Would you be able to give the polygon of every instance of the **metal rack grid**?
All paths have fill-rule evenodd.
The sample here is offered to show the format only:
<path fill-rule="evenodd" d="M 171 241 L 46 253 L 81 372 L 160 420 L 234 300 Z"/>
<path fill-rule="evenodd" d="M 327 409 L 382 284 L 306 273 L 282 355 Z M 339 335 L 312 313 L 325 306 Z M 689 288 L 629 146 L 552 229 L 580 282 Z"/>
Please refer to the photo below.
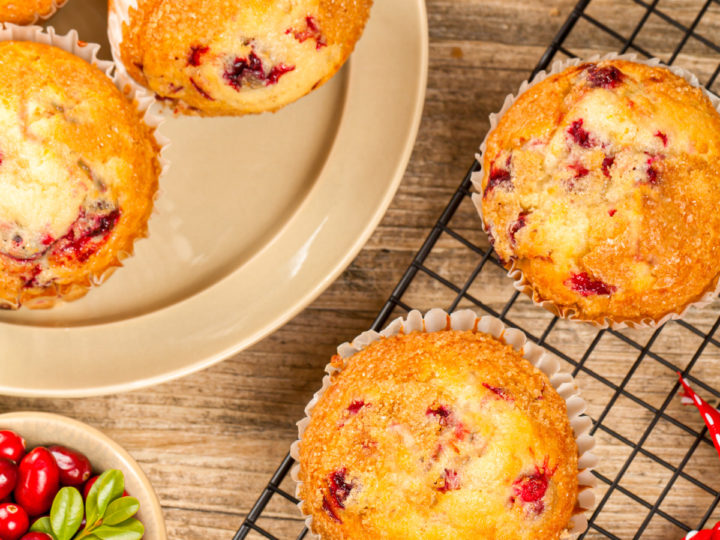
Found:
<path fill-rule="evenodd" d="M 392 316 L 413 309 L 407 291 L 420 277 L 446 289 L 455 297 L 446 307 L 449 312 L 461 306 L 469 306 L 500 318 L 509 326 L 521 328 L 529 337 L 566 363 L 576 377 L 582 377 L 607 391 L 608 398 L 593 415 L 593 435 L 601 436 L 615 449 L 623 448 L 628 453 L 618 460 L 618 468 L 610 475 L 599 469 L 593 472 L 598 480 L 596 507 L 589 514 L 589 529 L 581 538 L 634 538 L 671 538 L 668 527 L 677 532 L 699 529 L 720 518 L 720 484 L 688 467 L 693 454 L 704 449 L 713 454 L 712 444 L 702 423 L 693 421 L 695 411 L 680 415 L 670 412 L 669 407 L 678 401 L 679 384 L 663 377 L 659 398 L 653 400 L 641 392 L 633 391 L 633 378 L 647 362 L 673 373 L 680 372 L 711 402 L 720 400 L 720 392 L 701 374 L 694 374 L 693 370 L 711 349 L 716 359 L 720 358 L 720 336 L 715 335 L 720 325 L 717 303 L 707 310 L 704 324 L 675 320 L 654 331 L 606 330 L 587 332 L 574 338 L 577 342 L 570 352 L 553 342 L 553 334 L 559 332 L 563 322 L 539 309 L 532 314 L 545 326 L 531 329 L 525 320 L 518 322 L 513 316 L 513 307 L 524 298 L 512 288 L 505 303 L 487 301 L 472 290 L 491 269 L 503 269 L 485 240 L 472 240 L 454 226 L 453 219 L 462 205 L 468 204 L 471 191 L 471 174 L 480 167 L 475 161 L 372 325 L 375 330 L 381 329 Z M 708 90 L 717 92 L 720 81 L 720 45 L 702 31 L 701 25 L 709 10 L 719 11 L 720 0 L 698 0 L 699 10 L 685 23 L 669 15 L 659 0 L 629 0 L 628 4 L 642 11 L 630 30 L 610 28 L 587 10 L 593 0 L 580 0 L 533 71 L 532 75 L 546 68 L 557 56 L 574 57 L 586 40 L 572 33 L 582 31 L 615 44 L 606 47 L 607 51 L 636 52 L 642 57 L 654 56 L 639 36 L 650 20 L 666 25 L 678 38 L 671 54 L 662 60 L 667 64 L 674 64 L 688 46 L 702 47 L 711 61 L 718 64 L 703 83 Z M 235 535 L 234 540 L 244 539 L 252 532 L 261 537 L 277 538 L 257 523 L 271 500 L 278 496 L 296 505 L 297 500 L 281 486 L 294 462 L 288 454 L 280 465 Z M 462 279 L 450 278 L 427 263 L 441 238 L 450 239 L 462 247 L 476 264 Z M 615 380 L 594 367 L 593 360 L 599 353 L 599 344 L 610 335 L 633 358 L 622 378 Z M 634 460 L 643 460 L 669 475 L 652 499 L 641 489 L 630 489 L 623 484 L 642 485 L 643 477 L 632 483 Z M 609 420 L 621 399 L 640 409 L 649 423 L 632 434 L 619 429 Z M 679 432 L 686 442 L 675 459 L 656 452 L 648 440 L 657 434 L 665 435 L 669 428 Z M 624 523 L 622 533 L 612 526 L 623 519 L 601 519 L 604 513 L 611 514 L 609 502 L 616 495 L 620 495 L 639 512 L 634 524 Z M 695 512 L 686 512 L 676 505 L 664 506 L 670 493 L 680 489 L 680 483 L 705 496 L 705 505 L 694 504 Z M 694 338 L 693 347 L 679 355 L 657 346 L 668 333 L 670 342 L 676 345 Z M 298 530 L 297 539 L 305 538 L 308 530 Z"/>

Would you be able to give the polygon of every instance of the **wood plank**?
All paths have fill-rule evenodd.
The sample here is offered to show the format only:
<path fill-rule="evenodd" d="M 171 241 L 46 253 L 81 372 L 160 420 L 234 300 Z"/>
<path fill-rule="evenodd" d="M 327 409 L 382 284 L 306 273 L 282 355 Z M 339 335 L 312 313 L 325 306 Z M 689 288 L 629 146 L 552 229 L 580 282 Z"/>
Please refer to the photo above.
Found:
<path fill-rule="evenodd" d="M 303 408 L 320 384 L 323 368 L 337 345 L 368 328 L 464 175 L 487 128 L 487 118 L 527 76 L 574 5 L 574 0 L 427 0 L 431 43 L 427 99 L 418 138 L 402 185 L 378 229 L 346 271 L 317 301 L 272 336 L 221 364 L 179 380 L 127 394 L 76 400 L 47 400 L 0 397 L 0 411 L 43 410 L 72 416 L 103 430 L 130 451 L 146 470 L 161 499 L 171 539 L 228 539 L 235 532 L 297 434 L 294 423 L 303 416 Z M 672 370 L 647 357 L 627 387 L 645 406 L 621 395 L 607 417 L 607 425 L 633 442 L 638 439 L 674 382 Z M 602 338 L 595 353 L 578 378 L 594 416 L 600 415 L 615 392 L 596 377 L 618 385 L 640 352 L 609 335 Z M 426 265 L 451 282 L 462 285 L 481 258 L 449 235 L 442 236 Z M 621 484 L 653 504 L 673 471 L 642 455 L 634 461 Z M 648 510 L 624 496 L 613 495 L 597 523 L 621 538 L 631 538 Z M 681 477 L 661 509 L 695 525 L 712 498 Z M 675 468 L 683 459 L 692 440 L 670 421 L 662 420 L 645 446 Z M 645 8 L 627 0 L 593 0 L 589 13 L 627 36 Z M 470 288 L 470 295 L 500 310 L 514 291 L 502 270 L 489 266 Z M 675 325 L 655 343 L 653 350 L 683 368 L 702 339 Z M 548 343 L 574 360 L 579 360 L 597 332 L 591 328 L 559 322 Z M 288 501 L 274 497 L 261 523 L 280 538 L 294 538 L 301 527 L 300 513 Z M 421 309 L 450 305 L 456 293 L 421 273 L 403 300 Z M 623 465 L 631 449 L 606 432 L 598 432 L 598 452 L 602 457 L 600 472 L 611 479 Z M 613 50 L 619 43 L 585 21 L 569 39 L 569 45 L 582 54 Z M 636 43 L 668 55 L 678 34 L 654 16 Z M 703 442 L 685 471 L 720 490 L 714 450 Z M 679 61 L 706 77 L 714 70 L 720 56 L 693 40 Z M 450 227 L 479 246 L 487 246 L 473 207 L 465 200 Z M 538 336 L 551 318 L 521 296 L 509 316 Z M 698 362 L 697 373 L 719 389 L 718 347 L 710 346 Z M 661 9 L 689 25 L 702 2 L 692 0 L 661 1 Z M 661 519 L 654 519 L 643 538 L 680 538 L 680 530 Z M 698 430 L 702 425 L 693 410 L 684 409 L 674 400 L 667 413 Z M 698 32 L 706 36 L 720 35 L 720 5 L 713 4 L 710 15 Z M 690 314 L 693 323 L 707 330 L 715 319 L 717 305 Z M 651 337 L 649 332 L 626 333 L 642 345 Z M 593 531 L 586 538 L 604 538 Z M 291 480 L 283 486 L 293 492 Z"/>

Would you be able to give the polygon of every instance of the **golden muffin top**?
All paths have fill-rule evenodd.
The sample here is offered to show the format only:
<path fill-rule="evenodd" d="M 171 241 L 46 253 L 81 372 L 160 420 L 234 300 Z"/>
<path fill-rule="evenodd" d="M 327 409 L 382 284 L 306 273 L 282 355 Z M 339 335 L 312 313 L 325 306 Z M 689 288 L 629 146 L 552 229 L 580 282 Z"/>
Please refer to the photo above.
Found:
<path fill-rule="evenodd" d="M 573 313 L 583 320 L 622 322 L 657 321 L 667 314 L 678 313 L 716 286 L 720 269 L 720 120 L 720 116 L 704 93 L 667 69 L 621 60 L 612 60 L 574 66 L 529 88 L 507 111 L 487 139 L 479 201 L 486 229 L 502 262 L 521 270 L 532 288 L 534 300 L 554 303 L 562 314 Z"/>
<path fill-rule="evenodd" d="M 346 366 L 331 376 L 331 383 L 310 413 L 310 422 L 299 443 L 302 511 L 312 516 L 314 529 L 324 540 L 378 538 L 403 540 L 468 539 L 548 540 L 560 538 L 576 508 L 578 490 L 577 447 L 564 403 L 545 375 L 511 347 L 482 332 L 449 330 L 431 333 L 418 332 L 378 340 L 345 360 Z M 339 368 L 344 361 L 336 355 L 332 364 Z"/>
<path fill-rule="evenodd" d="M 253 0 L 242 2 L 226 0 L 139 0 L 137 9 L 130 8 L 129 22 L 124 24 L 120 54 L 123 63 L 132 77 L 182 112 L 206 115 L 233 115 L 273 111 L 299 98 L 323 84 L 342 66 L 362 33 L 373 0 Z M 113 0 L 115 9 L 122 9 L 119 0 Z"/>
<path fill-rule="evenodd" d="M 151 129 L 144 124 L 135 104 L 125 98 L 106 75 L 80 58 L 58 48 L 37 43 L 8 41 L 0 43 L 0 198 L 0 305 L 13 307 L 30 300 L 78 293 L 117 261 L 120 254 L 132 251 L 132 239 L 144 235 L 159 174 L 158 148 Z"/>

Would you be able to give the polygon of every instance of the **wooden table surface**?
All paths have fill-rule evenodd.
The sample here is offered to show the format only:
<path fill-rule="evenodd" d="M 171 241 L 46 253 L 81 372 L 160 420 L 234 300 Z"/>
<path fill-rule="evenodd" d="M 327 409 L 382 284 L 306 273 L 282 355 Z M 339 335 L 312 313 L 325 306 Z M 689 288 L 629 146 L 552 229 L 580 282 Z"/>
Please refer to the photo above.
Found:
<path fill-rule="evenodd" d="M 36 399 L 0 398 L 0 411 L 39 410 L 69 415 L 101 429 L 129 450 L 147 472 L 163 504 L 170 539 L 230 539 L 296 436 L 295 422 L 303 416 L 303 408 L 321 382 L 323 368 L 338 344 L 367 329 L 463 177 L 488 126 L 487 116 L 526 78 L 575 4 L 575 0 L 427 0 L 430 34 L 430 64 L 425 110 L 414 151 L 398 192 L 383 221 L 360 254 L 336 282 L 310 306 L 274 334 L 249 349 L 205 371 L 141 391 L 88 399 Z M 590 11 L 616 28 L 629 30 L 644 10 L 629 0 L 594 0 Z M 261 523 L 281 538 L 294 538 L 299 530 L 300 514 L 288 503 L 273 500 Z M 466 250 L 444 238 L 433 253 L 434 264 L 449 275 L 466 276 L 477 261 L 467 261 Z M 603 522 L 622 538 L 631 537 L 645 512 L 611 499 Z M 627 481 L 627 488 L 642 492 L 651 503 L 670 475 L 640 461 Z M 416 307 L 447 306 L 449 294 L 436 284 L 420 279 L 408 294 Z M 661 21 L 652 19 L 638 41 L 651 50 L 669 54 L 674 45 Z M 609 344 L 601 367 L 613 380 L 624 377 L 628 363 L 623 347 Z M 617 42 L 589 29 L 572 38 L 583 52 L 616 50 Z M 684 63 L 705 74 L 717 65 L 718 54 L 698 46 L 682 57 Z M 670 500 L 668 511 L 687 512 L 689 523 L 707 507 L 706 497 L 695 500 L 691 494 Z M 711 485 L 720 490 L 720 468 L 710 449 L 692 459 Z M 599 437 L 598 453 L 604 457 L 601 467 L 619 466 L 628 452 L 609 438 Z M 637 387 L 646 391 L 648 400 L 665 398 L 667 386 L 654 389 L 660 376 L 671 381 L 672 374 L 643 371 Z M 702 2 L 698 0 L 662 0 L 659 4 L 689 24 Z M 470 208 L 462 207 L 454 225 L 484 243 L 477 218 Z M 509 283 L 500 273 L 483 288 L 486 301 L 501 305 Z M 646 413 L 618 403 L 618 422 L 631 434 Z M 677 448 L 683 436 L 664 431 L 655 449 L 667 451 L 668 461 L 683 455 Z M 588 381 L 583 389 L 594 413 L 607 401 L 607 392 Z M 547 320 L 541 310 L 522 303 L 520 315 L 528 325 Z M 660 523 L 644 538 L 680 538 L 678 529 Z M 675 336 L 666 345 L 668 355 L 691 339 Z M 699 325 L 715 319 L 713 310 L 701 310 L 695 315 Z M 589 339 L 580 329 L 566 332 L 567 343 Z M 720 387 L 717 370 L 708 369 L 706 375 L 715 388 Z M 720 5 L 714 5 L 714 30 L 720 33 Z"/>

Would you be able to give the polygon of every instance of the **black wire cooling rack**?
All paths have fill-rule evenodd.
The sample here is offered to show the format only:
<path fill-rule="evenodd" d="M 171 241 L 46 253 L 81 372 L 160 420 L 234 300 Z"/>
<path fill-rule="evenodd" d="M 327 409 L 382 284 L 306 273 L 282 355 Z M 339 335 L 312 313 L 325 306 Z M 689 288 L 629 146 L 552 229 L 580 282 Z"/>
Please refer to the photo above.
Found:
<path fill-rule="evenodd" d="M 512 288 L 485 237 L 472 239 L 466 229 L 452 221 L 461 208 L 470 204 L 471 174 L 480 167 L 474 163 L 372 325 L 379 331 L 391 317 L 412 310 L 412 286 L 444 289 L 448 312 L 467 305 L 502 319 L 507 325 L 519 328 L 566 364 L 576 378 L 589 404 L 600 463 L 594 473 L 598 481 L 596 506 L 589 514 L 589 527 L 583 538 L 680 539 L 688 530 L 699 529 L 720 519 L 720 470 L 712 444 L 696 410 L 679 406 L 677 372 L 681 372 L 704 398 L 717 404 L 720 394 L 720 369 L 719 302 L 691 313 L 682 321 L 673 321 L 656 330 L 597 330 L 585 325 L 559 320 L 540 309 L 527 305 L 529 301 Z M 654 50 L 666 64 L 679 64 L 710 75 L 700 82 L 717 94 L 720 83 L 720 44 L 715 42 L 720 36 L 720 0 L 627 1 L 634 11 L 618 29 L 603 24 L 603 1 L 580 0 L 533 71 L 533 75 L 549 66 L 553 59 L 588 55 L 588 48 L 596 52 L 635 52 L 641 57 L 652 57 Z M 277 497 L 294 504 L 298 501 L 282 485 L 294 462 L 287 454 L 233 539 L 249 537 L 277 539 L 262 523 L 263 513 Z M 466 264 L 461 275 L 433 262 L 433 251 L 440 244 L 450 242 L 463 251 Z M 297 540 L 306 537 L 307 531 L 298 520 Z M 614 371 L 606 369 L 613 360 Z M 623 368 L 618 376 L 618 361 Z"/>

